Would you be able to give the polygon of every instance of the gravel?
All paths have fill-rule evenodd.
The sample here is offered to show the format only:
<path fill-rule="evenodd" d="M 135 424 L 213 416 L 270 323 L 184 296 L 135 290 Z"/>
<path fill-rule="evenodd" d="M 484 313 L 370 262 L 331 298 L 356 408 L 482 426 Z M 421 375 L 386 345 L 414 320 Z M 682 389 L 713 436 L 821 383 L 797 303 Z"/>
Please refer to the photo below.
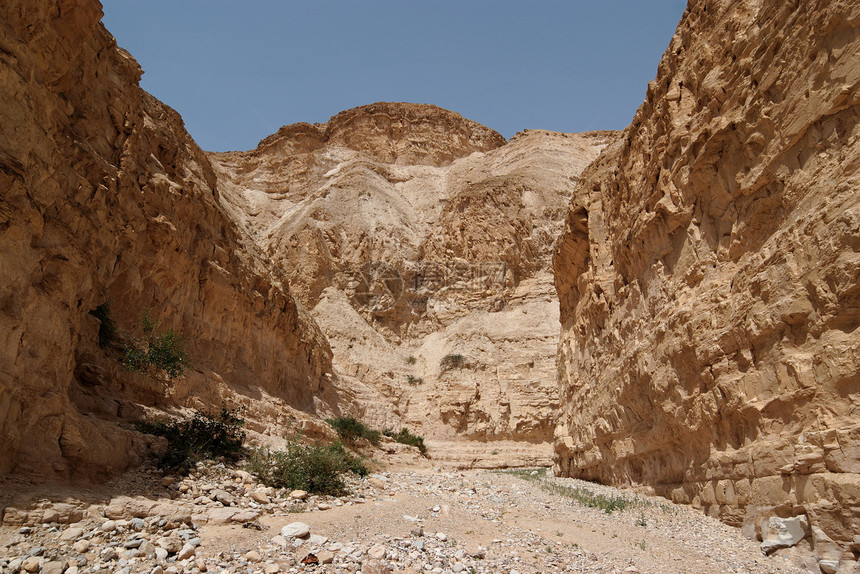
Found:
<path fill-rule="evenodd" d="M 494 472 L 484 471 L 446 472 L 441 469 L 390 471 L 348 481 L 352 494 L 340 497 L 300 496 L 260 485 L 246 472 L 213 463 L 202 465 L 187 478 L 165 476 L 153 469 L 140 470 L 123 485 L 136 484 L 136 495 L 89 505 L 79 503 L 82 519 L 69 524 L 45 523 L 0 526 L 0 572 L 159 574 L 218 572 L 233 574 L 320 572 L 333 573 L 401 572 L 413 574 L 579 572 L 635 573 L 730 572 L 754 574 L 801 571 L 782 556 L 764 556 L 757 542 L 743 538 L 738 531 L 690 508 L 674 505 L 665 500 L 574 480 L 549 477 L 542 471 Z M 613 499 L 620 508 L 607 512 L 604 507 Z M 109 520 L 103 514 L 109 506 L 111 516 L 126 516 Z"/>

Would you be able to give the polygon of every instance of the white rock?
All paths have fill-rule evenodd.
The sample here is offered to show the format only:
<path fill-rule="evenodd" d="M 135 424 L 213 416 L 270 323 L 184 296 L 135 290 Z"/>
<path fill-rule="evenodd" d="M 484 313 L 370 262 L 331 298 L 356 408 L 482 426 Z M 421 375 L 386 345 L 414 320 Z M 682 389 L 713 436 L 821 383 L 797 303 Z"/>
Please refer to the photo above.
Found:
<path fill-rule="evenodd" d="M 448 538 L 446 534 L 442 532 L 437 532 L 435 535 L 436 538 L 441 541 L 447 541 Z"/>
<path fill-rule="evenodd" d="M 761 549 L 765 554 L 769 554 L 778 549 L 791 547 L 795 545 L 810 533 L 810 528 L 808 518 L 804 515 L 788 518 L 770 517 L 767 522 L 763 526 Z"/>
<path fill-rule="evenodd" d="M 83 533 L 85 529 L 78 527 L 72 527 L 67 529 L 60 535 L 59 539 L 63 541 L 75 540 L 80 537 Z"/>
<path fill-rule="evenodd" d="M 294 500 L 305 500 L 308 496 L 308 492 L 301 490 L 293 490 L 289 495 L 290 498 Z"/>
<path fill-rule="evenodd" d="M 310 528 L 307 524 L 300 522 L 294 522 L 284 526 L 281 530 L 281 535 L 287 539 L 294 538 L 303 538 L 309 536 L 310 532 Z"/>
<path fill-rule="evenodd" d="M 189 543 L 185 543 L 177 555 L 177 560 L 184 560 L 191 557 L 195 555 L 195 547 Z"/>
<path fill-rule="evenodd" d="M 324 536 L 316 534 L 312 534 L 308 539 L 309 543 L 314 545 L 321 546 L 327 542 L 328 538 Z"/>

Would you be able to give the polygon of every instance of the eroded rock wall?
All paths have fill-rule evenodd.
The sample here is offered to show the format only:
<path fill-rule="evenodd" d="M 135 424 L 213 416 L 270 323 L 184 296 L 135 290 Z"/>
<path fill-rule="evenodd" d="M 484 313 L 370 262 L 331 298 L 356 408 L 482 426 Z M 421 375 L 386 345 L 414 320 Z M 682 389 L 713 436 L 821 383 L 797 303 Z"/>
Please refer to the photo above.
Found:
<path fill-rule="evenodd" d="M 187 134 L 178 114 L 139 88 L 140 68 L 100 24 L 101 6 L 96 0 L 61 0 L 54 2 L 9 1 L 0 6 L 0 286 L 0 440 L 3 444 L 0 473 L 94 477 L 140 462 L 145 439 L 126 428 L 145 405 L 190 406 L 206 409 L 245 405 L 252 428 L 260 430 L 289 418 L 296 409 L 314 413 L 327 398 L 332 353 L 314 322 L 299 311 L 276 267 L 270 266 L 219 207 L 214 173 L 208 160 Z M 171 381 L 128 372 L 120 364 L 123 344 L 140 335 L 140 316 L 146 307 L 165 329 L 171 328 L 184 337 L 191 365 L 184 376 Z M 97 345 L 98 322 L 89 312 L 108 300 L 120 339 L 105 350 Z"/>
<path fill-rule="evenodd" d="M 583 175 L 553 261 L 561 308 L 562 332 L 559 351 L 562 415 L 555 442 L 557 473 L 614 484 L 645 485 L 676 501 L 689 502 L 735 525 L 768 513 L 806 514 L 828 534 L 845 544 L 860 528 L 860 174 L 860 5 L 856 2 L 813 2 L 692 0 L 630 127 Z"/>
<path fill-rule="evenodd" d="M 210 154 L 225 207 L 271 259 L 288 270 L 291 289 L 311 312 L 331 342 L 339 378 L 356 392 L 356 414 L 378 429 L 408 427 L 434 440 L 526 441 L 543 446 L 542 460 L 548 460 L 557 404 L 555 365 L 558 316 L 550 268 L 551 251 L 578 176 L 617 133 L 565 134 L 528 130 L 506 143 L 498 133 L 436 106 L 396 103 L 378 103 L 340 113 L 323 125 L 298 124 L 282 128 L 251 151 Z M 446 355 L 462 355 L 465 364 L 447 371 L 439 366 Z M 449 443 L 433 456 L 456 448 Z"/>

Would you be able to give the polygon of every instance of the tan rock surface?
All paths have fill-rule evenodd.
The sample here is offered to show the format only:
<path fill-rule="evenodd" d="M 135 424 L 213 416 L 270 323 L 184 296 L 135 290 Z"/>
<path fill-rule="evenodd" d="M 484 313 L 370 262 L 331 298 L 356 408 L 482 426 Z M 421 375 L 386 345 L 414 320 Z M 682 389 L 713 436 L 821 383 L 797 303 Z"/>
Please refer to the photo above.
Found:
<path fill-rule="evenodd" d="M 735 525 L 758 514 L 809 515 L 810 522 L 845 547 L 860 528 L 860 264 L 860 128 L 857 121 L 860 113 L 860 5 L 856 2 L 737 2 L 692 0 L 631 125 L 584 175 L 553 260 L 563 320 L 559 362 L 562 415 L 556 438 L 556 470 L 562 474 L 614 484 L 644 485 L 674 500 L 691 503 Z"/>
<path fill-rule="evenodd" d="M 523 440 L 543 445 L 542 455 L 517 459 L 536 461 L 549 456 L 557 402 L 555 374 L 558 317 L 549 267 L 550 254 L 577 177 L 615 135 L 612 131 L 577 135 L 527 130 L 506 143 L 497 133 L 440 108 L 410 104 L 374 104 L 338 114 L 326 124 L 286 126 L 251 151 L 209 154 L 218 177 L 220 195 L 226 208 L 275 262 L 290 271 L 290 288 L 311 311 L 332 345 L 339 381 L 352 389 L 358 406 L 354 413 L 378 428 L 408 428 L 437 440 Z M 440 361 L 450 353 L 464 356 L 463 367 L 442 372 Z"/>
<path fill-rule="evenodd" d="M 0 190 L 0 334 L 0 440 L 3 444 L 0 473 L 95 476 L 140 462 L 145 440 L 118 423 L 139 417 L 145 406 L 192 406 L 208 409 L 244 405 L 253 431 L 301 418 L 296 409 L 312 412 L 328 408 L 332 354 L 322 334 L 309 317 L 297 308 L 278 269 L 263 258 L 219 207 L 214 174 L 208 160 L 184 130 L 180 116 L 139 88 L 140 68 L 100 24 L 101 8 L 96 0 L 62 0 L 54 3 L 4 2 L 0 8 Z M 142 309 L 152 308 L 152 317 L 185 338 L 190 364 L 187 374 L 171 381 L 128 372 L 120 364 L 123 342 L 139 334 Z M 114 347 L 104 351 L 97 346 L 98 321 L 88 312 L 109 300 L 120 338 Z"/>

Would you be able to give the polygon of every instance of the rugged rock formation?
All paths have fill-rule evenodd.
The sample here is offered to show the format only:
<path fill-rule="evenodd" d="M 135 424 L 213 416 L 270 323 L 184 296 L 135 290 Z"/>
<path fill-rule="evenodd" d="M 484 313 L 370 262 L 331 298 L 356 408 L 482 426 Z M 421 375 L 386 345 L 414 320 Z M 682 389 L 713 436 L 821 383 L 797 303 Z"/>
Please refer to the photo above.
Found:
<path fill-rule="evenodd" d="M 66 0 L 38 3 L 12 0 L 0 6 L 0 277 L 0 439 L 3 443 L 0 474 L 11 472 L 49 475 L 98 474 L 122 469 L 140 460 L 141 437 L 118 424 L 133 418 L 147 405 L 187 405 L 216 410 L 222 403 L 247 406 L 252 428 L 259 430 L 298 417 L 293 408 L 312 412 L 336 400 L 330 392 L 331 351 L 317 326 L 297 308 L 277 267 L 268 263 L 219 208 L 214 173 L 208 160 L 185 132 L 180 116 L 139 88 L 140 68 L 100 24 L 101 8 L 97 0 Z M 186 375 L 169 382 L 129 372 L 120 366 L 123 341 L 139 334 L 142 309 L 151 308 L 153 317 L 185 338 L 191 366 Z M 101 349 L 96 342 L 99 323 L 89 312 L 109 300 L 120 338 L 113 348 Z"/>
<path fill-rule="evenodd" d="M 561 230 L 564 213 L 578 175 L 616 134 L 603 132 L 577 135 L 528 130 L 506 143 L 501 136 L 452 112 L 425 105 L 379 103 L 340 113 L 324 125 L 287 125 L 252 151 L 210 154 L 224 205 L 274 262 L 290 270 L 291 289 L 311 311 L 331 343 L 337 372 L 355 391 L 360 417 L 382 429 L 405 425 L 435 440 L 520 440 L 546 445 L 542 455 L 505 448 L 506 454 L 495 459 L 538 460 L 549 455 L 557 401 L 554 376 L 558 318 L 549 265 L 554 238 Z M 461 465 L 483 458 L 468 449 L 450 455 Z M 464 363 L 446 371 L 439 366 L 446 355 L 461 355 Z"/>
<path fill-rule="evenodd" d="M 631 125 L 583 176 L 553 259 L 562 319 L 559 365 L 562 414 L 555 445 L 557 473 L 615 484 L 645 485 L 677 501 L 689 502 L 735 525 L 774 514 L 808 514 L 812 524 L 844 545 L 860 530 L 860 149 L 860 6 L 855 2 L 812 2 L 692 0 Z"/>

